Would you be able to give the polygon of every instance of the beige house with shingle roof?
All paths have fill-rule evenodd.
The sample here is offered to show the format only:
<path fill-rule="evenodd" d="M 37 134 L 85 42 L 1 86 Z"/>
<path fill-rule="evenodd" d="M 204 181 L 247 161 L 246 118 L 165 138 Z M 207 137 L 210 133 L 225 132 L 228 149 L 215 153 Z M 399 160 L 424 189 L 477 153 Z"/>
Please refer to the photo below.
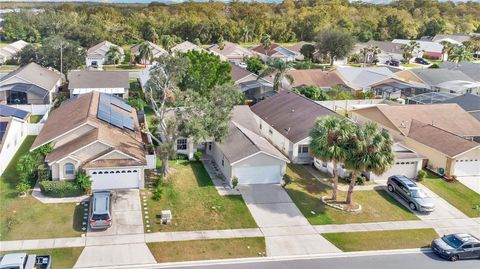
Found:
<path fill-rule="evenodd" d="M 396 106 L 380 105 L 372 107 L 357 109 L 352 111 L 352 119 L 360 124 L 369 121 L 376 122 L 389 131 L 395 139 L 428 159 L 426 165 L 431 169 L 449 176 L 480 176 L 480 144 L 476 142 L 480 136 L 480 122 L 456 104 L 434 104 L 432 105 L 418 105 Z"/>
<path fill-rule="evenodd" d="M 140 131 L 135 109 L 127 105 L 123 100 L 109 95 L 96 92 L 91 92 L 65 102 L 58 108 L 51 113 L 44 127 L 32 145 L 31 150 L 50 143 L 54 147 L 53 151 L 46 156 L 45 160 L 49 167 L 53 180 L 72 180 L 78 171 L 86 171 L 92 178 L 92 189 L 144 188 L 144 173 L 147 163 L 142 135 Z"/>
<path fill-rule="evenodd" d="M 208 52 L 209 51 L 220 57 L 221 61 L 227 61 L 231 63 L 238 64 L 242 62 L 243 62 L 244 57 L 251 57 L 254 55 L 251 51 L 246 48 L 245 48 L 238 44 L 226 41 L 223 43 L 223 47 L 218 44 L 213 45 L 208 48 Z"/>
<path fill-rule="evenodd" d="M 108 41 L 104 41 L 92 47 L 87 50 L 86 61 L 86 65 L 87 67 L 91 66 L 95 66 L 101 68 L 105 64 L 106 64 L 108 60 L 107 53 L 110 49 L 112 47 L 118 47 L 118 49 L 120 53 L 120 62 L 123 61 L 124 54 L 124 50 L 119 46 Z"/>

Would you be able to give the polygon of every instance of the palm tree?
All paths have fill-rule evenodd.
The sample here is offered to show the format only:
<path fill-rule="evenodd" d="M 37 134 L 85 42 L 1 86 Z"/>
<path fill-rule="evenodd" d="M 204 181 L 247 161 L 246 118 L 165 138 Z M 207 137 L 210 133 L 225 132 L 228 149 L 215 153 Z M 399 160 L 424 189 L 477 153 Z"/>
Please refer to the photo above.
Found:
<path fill-rule="evenodd" d="M 225 46 L 225 42 L 223 36 L 220 36 L 217 41 L 218 46 L 220 50 L 223 50 Z"/>
<path fill-rule="evenodd" d="M 270 49 L 272 44 L 271 37 L 270 35 L 265 33 L 264 35 L 263 33 L 261 40 L 262 46 L 263 46 L 265 51 L 271 50 Z"/>
<path fill-rule="evenodd" d="M 471 61 L 473 58 L 473 56 L 471 52 L 464 46 L 459 46 L 454 49 L 451 55 L 449 55 L 449 60 L 456 62 L 456 66 L 458 67 L 459 63 L 463 61 Z"/>
<path fill-rule="evenodd" d="M 380 48 L 377 46 L 375 46 L 371 48 L 370 47 L 370 51 L 373 55 L 373 61 L 375 65 L 377 64 L 378 60 L 378 54 L 382 53 L 381 52 Z"/>
<path fill-rule="evenodd" d="M 335 116 L 329 116 L 318 119 L 315 123 L 309 134 L 311 138 L 310 146 L 310 151 L 314 157 L 326 162 L 332 162 L 333 166 L 333 185 L 332 200 L 337 200 L 338 179 L 338 175 L 337 171 L 339 162 L 344 162 L 348 152 L 347 145 L 352 127 L 353 124 L 346 120 Z"/>
<path fill-rule="evenodd" d="M 250 35 L 251 33 L 248 27 L 248 25 L 247 27 L 246 25 L 241 28 L 241 34 L 243 38 L 244 43 L 246 43 L 250 41 L 251 40 Z"/>
<path fill-rule="evenodd" d="M 108 59 L 110 61 L 116 66 L 117 62 L 121 61 L 120 60 L 120 54 L 121 56 L 120 50 L 118 46 L 110 46 L 109 49 L 105 55 Z"/>
<path fill-rule="evenodd" d="M 450 55 L 453 49 L 453 45 L 450 42 L 446 41 L 442 41 L 439 43 L 443 46 L 442 51 L 442 60 L 443 60 L 447 57 L 444 57 Z"/>
<path fill-rule="evenodd" d="M 351 205 L 353 201 L 352 199 L 354 187 L 356 183 L 357 177 L 361 172 L 365 171 L 372 172 L 377 175 L 380 175 L 390 168 L 394 161 L 393 144 L 393 140 L 387 131 L 378 127 L 377 123 L 370 122 L 362 126 L 357 126 L 353 131 L 348 143 L 348 149 L 347 156 L 344 162 L 345 167 L 352 172 L 351 180 L 349 186 L 347 194 L 346 203 Z"/>
<path fill-rule="evenodd" d="M 362 66 L 365 66 L 366 64 L 367 59 L 367 55 L 370 53 L 370 49 L 368 47 L 364 47 L 366 48 L 362 48 L 360 51 L 360 54 L 364 55 L 363 56 L 363 62 Z"/>
<path fill-rule="evenodd" d="M 403 56 L 407 62 L 408 63 L 411 59 L 413 56 L 413 54 L 415 51 L 420 49 L 420 44 L 417 42 L 413 40 L 406 44 L 402 45 L 401 48 L 404 52 Z"/>
<path fill-rule="evenodd" d="M 145 41 L 141 43 L 139 47 L 139 57 L 145 66 L 148 59 L 149 63 L 150 62 L 152 61 L 153 55 L 152 49 L 149 43 L 150 42 Z"/>
<path fill-rule="evenodd" d="M 275 60 L 274 62 L 261 73 L 257 79 L 258 81 L 258 79 L 270 76 L 274 74 L 273 89 L 276 93 L 277 92 L 282 88 L 282 83 L 285 78 L 291 85 L 294 81 L 293 77 L 289 74 L 287 73 L 290 67 L 289 64 L 283 61 L 279 60 Z"/>
<path fill-rule="evenodd" d="M 163 37 L 162 35 L 161 41 L 162 47 L 170 53 L 173 46 L 175 46 L 175 42 L 174 38 L 168 35 L 164 35 Z"/>

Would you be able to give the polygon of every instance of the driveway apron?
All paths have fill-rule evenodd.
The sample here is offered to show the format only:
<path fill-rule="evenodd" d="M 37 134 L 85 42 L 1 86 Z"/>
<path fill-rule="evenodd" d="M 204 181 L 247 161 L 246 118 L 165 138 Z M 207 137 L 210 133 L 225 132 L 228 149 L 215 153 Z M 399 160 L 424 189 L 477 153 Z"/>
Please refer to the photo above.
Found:
<path fill-rule="evenodd" d="M 268 256 L 300 255 L 340 252 L 341 251 L 317 233 L 293 202 L 286 192 L 280 185 L 272 184 L 259 184 L 257 185 L 245 185 L 239 186 L 240 191 L 252 215 L 265 237 Z"/>
<path fill-rule="evenodd" d="M 137 264 L 144 264 L 155 263 L 155 260 L 145 243 L 144 233 L 139 190 L 131 189 L 133 190 L 119 190 L 115 191 L 112 197 L 112 225 L 109 229 L 100 231 L 88 230 L 86 238 L 86 246 L 77 261 L 75 268 L 85 268 L 97 266 L 115 266 Z"/>

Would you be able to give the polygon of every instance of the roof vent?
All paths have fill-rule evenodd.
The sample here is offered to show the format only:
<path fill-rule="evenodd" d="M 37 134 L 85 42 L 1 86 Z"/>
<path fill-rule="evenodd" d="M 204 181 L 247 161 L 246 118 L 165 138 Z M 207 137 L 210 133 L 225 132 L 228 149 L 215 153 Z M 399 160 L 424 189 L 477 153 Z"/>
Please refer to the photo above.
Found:
<path fill-rule="evenodd" d="M 286 132 L 287 134 L 290 130 L 290 127 L 284 129 Z"/>
<path fill-rule="evenodd" d="M 292 113 L 296 111 L 295 110 L 293 107 L 291 110 Z"/>
<path fill-rule="evenodd" d="M 403 120 L 402 121 L 399 127 L 402 128 L 406 128 L 406 125 L 407 121 Z"/>

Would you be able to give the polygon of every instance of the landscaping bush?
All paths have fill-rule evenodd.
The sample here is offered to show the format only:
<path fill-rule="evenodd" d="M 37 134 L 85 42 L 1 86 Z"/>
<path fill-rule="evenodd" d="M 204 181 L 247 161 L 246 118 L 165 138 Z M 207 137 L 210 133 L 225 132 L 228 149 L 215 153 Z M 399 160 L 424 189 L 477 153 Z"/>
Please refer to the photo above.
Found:
<path fill-rule="evenodd" d="M 284 187 L 291 183 L 292 182 L 292 178 L 288 175 L 286 173 L 283 177 L 284 184 L 283 185 Z"/>
<path fill-rule="evenodd" d="M 196 161 L 199 161 L 203 155 L 203 153 L 199 151 L 197 151 L 194 153 L 194 157 Z"/>
<path fill-rule="evenodd" d="M 236 187 L 238 184 L 238 177 L 234 176 L 232 179 L 232 184 L 233 188 L 237 188 Z"/>
<path fill-rule="evenodd" d="M 366 178 L 362 176 L 358 176 L 357 178 L 356 185 L 364 185 L 366 180 Z"/>
<path fill-rule="evenodd" d="M 40 165 L 39 164 L 37 171 L 38 177 L 38 181 L 44 181 L 49 180 L 49 171 L 48 167 L 44 164 Z"/>
<path fill-rule="evenodd" d="M 41 182 L 40 183 L 40 187 L 41 191 L 45 196 L 54 197 L 71 197 L 80 196 L 84 194 L 84 190 L 78 185 L 74 182 L 68 181 L 43 181 Z"/>
<path fill-rule="evenodd" d="M 75 177 L 74 183 L 79 187 L 86 193 L 89 193 L 91 188 L 92 182 L 90 176 L 89 176 L 84 172 L 78 172 Z"/>
<path fill-rule="evenodd" d="M 27 193 L 30 189 L 30 185 L 29 183 L 24 181 L 20 181 L 17 185 L 15 189 L 16 189 L 16 190 L 19 194 L 23 194 Z"/>
<path fill-rule="evenodd" d="M 163 192 L 163 190 L 161 184 L 158 184 L 153 191 L 152 199 L 156 201 L 160 200 L 162 196 Z"/>
<path fill-rule="evenodd" d="M 424 170 L 420 170 L 418 173 L 417 178 L 418 181 L 422 181 L 426 176 L 427 174 Z"/>

